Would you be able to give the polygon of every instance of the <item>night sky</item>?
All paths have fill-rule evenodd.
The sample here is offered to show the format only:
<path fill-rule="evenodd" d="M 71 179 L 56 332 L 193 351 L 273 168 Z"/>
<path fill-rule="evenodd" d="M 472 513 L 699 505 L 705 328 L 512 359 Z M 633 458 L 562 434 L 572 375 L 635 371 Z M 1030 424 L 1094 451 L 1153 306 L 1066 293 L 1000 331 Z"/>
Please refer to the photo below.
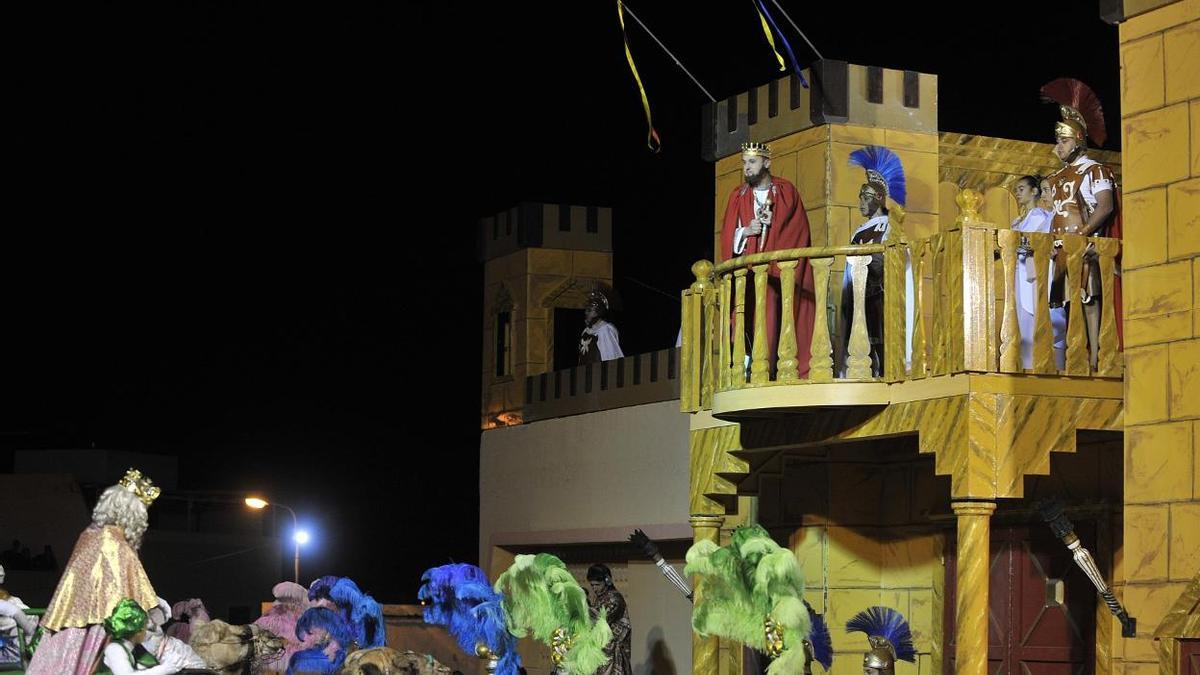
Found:
<path fill-rule="evenodd" d="M 677 292 L 690 281 L 690 262 L 711 255 L 712 167 L 699 158 L 700 107 L 707 99 L 631 20 L 629 37 L 665 148 L 656 156 L 645 150 L 645 120 L 624 56 L 614 2 L 218 3 L 190 2 L 6 6 L 3 17 L 10 61 L 6 95 L 7 221 L 3 230 L 5 355 L 0 470 L 9 468 L 14 448 L 94 447 L 178 455 L 184 489 L 264 490 L 315 520 L 321 535 L 304 573 L 348 574 L 384 602 L 413 600 L 421 569 L 450 560 L 476 560 L 481 267 L 475 259 L 476 219 L 525 200 L 614 207 L 616 285 L 627 307 L 619 323 L 627 354 L 673 345 L 678 319 Z M 941 129 L 1047 142 L 1057 111 L 1038 102 L 1037 87 L 1056 76 L 1076 76 L 1095 87 L 1106 108 L 1111 150 L 1119 144 L 1117 29 L 1100 22 L 1096 2 L 989 5 L 992 15 L 936 18 L 916 4 L 782 2 L 825 57 L 938 74 Z M 777 76 L 751 1 L 636 3 L 631 7 L 717 98 L 726 97 Z M 807 64 L 816 57 L 788 27 L 798 59 Z"/>

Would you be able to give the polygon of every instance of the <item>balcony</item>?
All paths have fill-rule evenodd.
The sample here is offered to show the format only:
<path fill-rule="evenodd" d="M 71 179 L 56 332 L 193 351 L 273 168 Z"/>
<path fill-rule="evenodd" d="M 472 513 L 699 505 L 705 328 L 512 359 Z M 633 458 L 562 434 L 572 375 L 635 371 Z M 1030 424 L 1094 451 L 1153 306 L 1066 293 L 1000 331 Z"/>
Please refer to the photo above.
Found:
<path fill-rule="evenodd" d="M 952 475 L 955 496 L 1020 496 L 1023 475 L 1048 471 L 1049 451 L 1074 452 L 1077 430 L 1120 430 L 1123 401 L 1122 362 L 1114 301 L 1120 240 L 1025 233 L 967 223 L 924 239 L 865 246 L 794 249 L 745 256 L 717 264 L 702 260 L 692 266 L 697 280 L 682 295 L 683 337 L 680 358 L 681 409 L 698 415 L 693 427 L 731 422 L 742 424 L 736 456 L 751 461 L 754 450 L 917 434 L 921 453 L 936 453 L 939 474 Z M 1034 298 L 1049 298 L 1051 254 L 1061 240 L 1055 263 L 1066 267 L 1066 287 L 1078 301 L 1087 264 L 1099 267 L 1101 315 L 1094 358 L 1081 315 L 1068 322 L 1064 350 L 1056 357 L 1048 302 L 1036 302 L 1029 367 L 1022 361 L 1016 292 L 1019 248 L 1026 247 L 1037 273 Z M 765 291 L 772 263 L 778 267 L 782 316 L 790 316 L 795 302 L 795 274 L 801 259 L 813 268 L 816 307 L 807 377 L 800 376 L 794 323 L 780 321 L 777 356 L 768 352 Z M 843 272 L 849 266 L 856 309 L 864 307 L 868 263 L 881 254 L 883 266 L 883 335 L 870 335 L 864 312 L 855 310 L 848 338 L 838 330 Z M 870 339 L 883 340 L 882 372 L 871 373 Z"/>

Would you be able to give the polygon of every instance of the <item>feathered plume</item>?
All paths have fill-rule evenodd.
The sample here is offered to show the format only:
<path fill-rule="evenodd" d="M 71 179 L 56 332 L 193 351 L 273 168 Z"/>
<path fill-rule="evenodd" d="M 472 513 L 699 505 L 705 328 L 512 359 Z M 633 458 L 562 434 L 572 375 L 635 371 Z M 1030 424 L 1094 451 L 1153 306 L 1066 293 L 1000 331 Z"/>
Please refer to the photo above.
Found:
<path fill-rule="evenodd" d="M 472 611 L 481 640 L 498 658 L 496 673 L 500 675 L 518 675 L 521 665 L 521 659 L 517 649 L 517 639 L 508 631 L 502 603 L 502 596 L 497 595 L 497 599 L 479 604 Z"/>
<path fill-rule="evenodd" d="M 309 634 L 317 630 L 323 630 L 338 646 L 332 656 L 326 653 L 327 645 L 320 644 L 293 654 L 288 666 L 287 675 L 310 672 L 321 673 L 334 673 L 339 670 L 347 655 L 348 648 L 355 639 L 355 631 L 339 613 L 326 607 L 313 607 L 303 613 L 296 625 L 295 638 L 303 643 L 308 640 Z"/>
<path fill-rule="evenodd" d="M 861 612 L 847 622 L 846 628 L 847 632 L 864 632 L 869 638 L 882 638 L 888 642 L 895 654 L 896 659 L 915 663 L 916 654 L 909 625 L 901 613 L 894 609 L 875 605 Z"/>
<path fill-rule="evenodd" d="M 900 158 L 892 151 L 885 147 L 872 145 L 852 152 L 849 158 L 849 164 L 865 168 L 870 178 L 870 172 L 875 172 L 882 177 L 888 196 L 896 203 L 903 207 L 906 203 L 906 182 L 903 168 Z"/>
<path fill-rule="evenodd" d="M 831 670 L 833 659 L 833 649 L 830 631 L 827 624 L 822 615 L 816 613 L 806 600 L 805 605 L 811 620 L 811 627 L 808 638 L 812 648 L 814 660 L 822 665 L 827 673 Z"/>
<path fill-rule="evenodd" d="M 421 577 L 422 584 L 418 592 L 418 598 L 423 608 L 423 616 L 426 623 L 449 626 L 457 610 L 456 597 L 456 588 L 465 583 L 477 583 L 488 584 L 486 576 L 479 567 L 468 564 L 448 564 L 426 570 Z M 474 649 L 473 643 L 469 649 Z"/>
<path fill-rule="evenodd" d="M 292 655 L 312 645 L 312 643 L 303 643 L 296 640 L 295 631 L 299 619 L 304 611 L 308 609 L 307 590 L 301 586 L 292 582 L 281 582 L 272 589 L 276 601 L 269 610 L 253 623 L 283 638 L 285 642 L 285 649 L 278 662 L 288 664 Z"/>
<path fill-rule="evenodd" d="M 736 529 L 728 546 L 720 547 L 710 541 L 697 542 L 688 552 L 685 573 L 699 575 L 699 601 L 693 611 L 693 627 L 699 634 L 726 637 L 746 644 L 774 657 L 767 675 L 789 675 L 802 672 L 805 660 L 803 640 L 810 632 L 809 613 L 802 599 L 804 587 L 803 574 L 792 552 L 779 546 L 762 527 L 755 525 Z M 775 634 L 769 637 L 768 620 Z"/>
<path fill-rule="evenodd" d="M 1089 137 L 1098 146 L 1102 146 L 1106 138 L 1105 120 L 1100 100 L 1092 90 L 1082 81 L 1071 78 L 1058 78 L 1042 86 L 1040 92 L 1044 100 L 1059 104 L 1063 119 L 1075 119 L 1083 124 Z"/>
<path fill-rule="evenodd" d="M 504 675 L 515 675 L 521 663 L 516 650 L 517 639 L 508 632 L 501 602 L 503 597 L 494 591 L 480 567 L 466 564 L 450 564 L 427 570 L 422 576 L 422 585 L 418 593 L 426 623 L 445 625 L 464 652 L 475 656 L 477 644 L 485 644 L 499 659 L 497 673 Z"/>
<path fill-rule="evenodd" d="M 366 649 L 385 646 L 386 640 L 382 607 L 373 597 L 365 593 L 349 578 L 342 578 L 330 589 L 330 597 L 339 607 L 343 608 L 343 615 L 347 617 L 355 631 L 355 639 L 360 649 Z"/>
<path fill-rule="evenodd" d="M 327 575 L 314 580 L 310 585 L 308 595 L 309 600 L 314 602 L 323 599 L 329 599 L 331 590 L 334 585 L 341 577 L 331 575 Z"/>
<path fill-rule="evenodd" d="M 595 621 L 590 618 L 585 593 L 560 559 L 545 553 L 534 555 L 518 555 L 511 566 L 496 581 L 495 590 L 504 594 L 503 606 L 510 632 L 519 638 L 531 635 L 539 641 L 556 648 L 562 667 L 573 675 L 591 675 L 608 661 L 602 650 L 613 637 L 603 610 Z"/>

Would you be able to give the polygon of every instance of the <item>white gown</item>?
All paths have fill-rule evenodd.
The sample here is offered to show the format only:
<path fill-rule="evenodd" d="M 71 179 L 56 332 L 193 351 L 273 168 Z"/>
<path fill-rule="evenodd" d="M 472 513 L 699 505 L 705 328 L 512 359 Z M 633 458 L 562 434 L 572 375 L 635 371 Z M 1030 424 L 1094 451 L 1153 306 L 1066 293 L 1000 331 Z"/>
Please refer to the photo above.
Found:
<path fill-rule="evenodd" d="M 1033 337 L 1036 307 L 1035 303 L 1036 283 L 1028 281 L 1027 265 L 1032 265 L 1033 260 L 1027 260 L 1027 255 L 1019 254 L 1015 274 L 1016 278 L 1015 283 L 1018 325 L 1020 333 L 1020 351 L 1023 368 L 1032 368 Z M 1049 233 L 1052 214 L 1048 211 L 1039 207 L 1035 207 L 1013 222 L 1012 229 L 1021 232 Z M 1059 331 L 1056 327 L 1054 340 L 1057 352 L 1059 339 Z M 1042 298 L 1042 302 L 1047 303 L 1049 298 Z"/>

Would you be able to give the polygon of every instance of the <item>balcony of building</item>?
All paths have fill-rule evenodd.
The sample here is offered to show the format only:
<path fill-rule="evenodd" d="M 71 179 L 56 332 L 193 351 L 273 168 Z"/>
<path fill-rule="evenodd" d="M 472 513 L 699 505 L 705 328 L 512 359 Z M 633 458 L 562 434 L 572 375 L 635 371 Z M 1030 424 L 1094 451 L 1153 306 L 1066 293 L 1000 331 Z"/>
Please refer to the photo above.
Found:
<path fill-rule="evenodd" d="M 955 498 L 1019 496 L 1022 476 L 1047 468 L 1050 451 L 1073 452 L 1078 430 L 1121 430 L 1123 383 L 1119 332 L 1119 240 L 1018 232 L 967 219 L 953 228 L 925 238 L 869 246 L 805 248 L 756 254 L 718 263 L 701 261 L 692 266 L 697 280 L 682 296 L 683 336 L 680 358 L 681 410 L 693 414 L 692 430 L 739 425 L 710 480 L 729 487 L 708 496 L 734 500 L 737 484 L 765 456 L 754 450 L 916 435 L 920 452 L 935 455 L 938 475 L 951 475 Z M 816 310 L 806 364 L 798 356 L 797 326 L 780 320 L 778 335 L 767 336 L 767 283 L 778 283 L 781 316 L 790 316 L 797 302 L 796 274 L 807 266 L 812 270 Z M 1092 339 L 1081 311 L 1056 335 L 1051 312 L 1062 318 L 1063 308 L 1051 306 L 1051 282 L 1057 275 L 1066 289 L 1067 313 L 1086 300 L 1101 307 Z M 882 268 L 882 331 L 872 332 L 865 312 L 868 270 L 873 260 Z M 1018 269 L 1031 268 L 1034 303 L 1031 335 L 1021 335 Z M 852 317 L 843 319 L 843 293 L 854 298 Z M 872 364 L 872 341 L 882 346 Z M 771 354 L 771 336 L 779 347 Z"/>

